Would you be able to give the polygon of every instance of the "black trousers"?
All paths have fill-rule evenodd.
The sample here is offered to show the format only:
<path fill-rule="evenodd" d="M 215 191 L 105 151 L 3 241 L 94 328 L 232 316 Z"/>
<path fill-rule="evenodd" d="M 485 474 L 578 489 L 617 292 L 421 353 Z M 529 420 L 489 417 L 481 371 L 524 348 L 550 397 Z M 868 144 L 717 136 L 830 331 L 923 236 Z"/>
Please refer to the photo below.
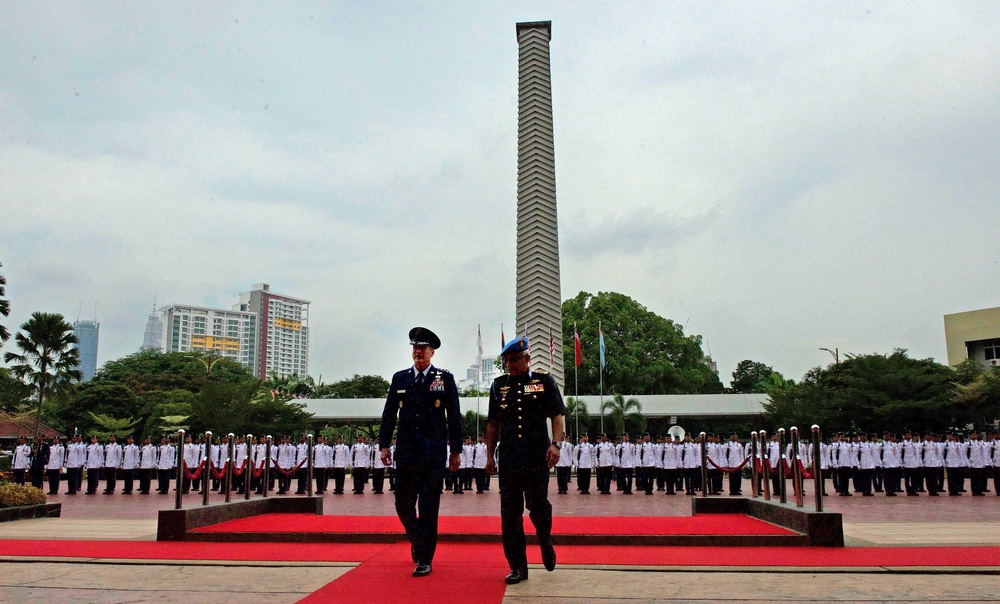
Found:
<path fill-rule="evenodd" d="M 145 469 L 141 468 L 138 470 L 139 492 L 145 494 L 149 494 L 151 483 L 152 469 Z"/>
<path fill-rule="evenodd" d="M 106 482 L 105 491 L 107 493 L 111 493 L 115 492 L 117 483 L 117 468 L 109 468 L 105 467 L 103 471 L 105 478 L 105 484 Z"/>
<path fill-rule="evenodd" d="M 486 474 L 484 468 L 473 468 L 471 471 L 475 480 L 476 490 L 477 493 L 483 493 L 486 487 Z M 569 469 L 567 466 L 567 484 L 568 480 Z"/>
<path fill-rule="evenodd" d="M 570 466 L 557 466 L 556 471 L 557 485 L 559 493 L 567 493 L 570 479 L 571 470 Z M 478 486 L 478 479 L 477 481 L 477 488 Z"/>
<path fill-rule="evenodd" d="M 134 469 L 125 470 L 120 470 L 122 481 L 123 479 L 123 493 L 127 494 L 131 494 L 133 490 L 135 471 Z"/>
<path fill-rule="evenodd" d="M 535 528 L 540 544 L 547 544 L 551 541 L 552 507 L 547 497 L 549 476 L 548 469 L 533 471 L 500 471 L 499 476 L 502 532 L 504 553 L 511 570 L 527 567 L 525 536 L 523 522 L 523 511 L 527 507 L 531 521 Z"/>
<path fill-rule="evenodd" d="M 169 493 L 171 469 L 157 469 L 158 488 L 157 490 L 162 494 L 166 494 Z"/>
<path fill-rule="evenodd" d="M 438 522 L 442 481 L 445 473 L 444 460 L 433 460 L 428 464 L 410 464 L 396 463 L 397 482 L 395 494 L 395 509 L 419 563 L 430 564 L 436 550 Z"/>
<path fill-rule="evenodd" d="M 45 467 L 37 467 L 39 468 L 32 467 L 29 472 L 30 480 L 33 487 L 41 489 L 44 483 L 45 473 Z"/>
<path fill-rule="evenodd" d="M 839 492 L 842 494 L 850 494 L 851 477 L 853 468 L 849 466 L 842 466 L 837 469 L 839 479 L 838 482 Z"/>
<path fill-rule="evenodd" d="M 96 493 L 99 484 L 100 476 L 100 468 L 87 468 L 87 493 Z"/>
<path fill-rule="evenodd" d="M 610 493 L 613 466 L 599 466 L 597 469 L 597 488 L 599 492 L 606 493 Z"/>
<path fill-rule="evenodd" d="M 928 493 L 933 495 L 938 493 L 943 486 L 939 478 L 939 476 L 943 474 L 943 468 L 935 467 L 924 467 L 924 477 L 926 489 Z"/>
<path fill-rule="evenodd" d="M 26 478 L 27 470 L 23 469 L 12 469 L 13 481 L 14 484 L 23 485 L 26 483 Z"/>
<path fill-rule="evenodd" d="M 325 492 L 328 484 L 329 469 L 325 467 L 313 469 L 316 483 L 316 493 L 321 494 Z"/>
<path fill-rule="evenodd" d="M 949 467 L 947 470 L 947 479 L 949 495 L 960 493 L 964 488 L 964 468 L 956 467 Z"/>
<path fill-rule="evenodd" d="M 60 471 L 57 469 L 51 469 L 46 471 L 47 476 L 49 485 L 49 494 L 57 494 L 58 492 L 60 480 Z"/>
<path fill-rule="evenodd" d="M 396 487 L 396 475 L 395 468 L 386 468 L 386 475 L 388 480 L 389 486 L 390 491 L 395 491 Z"/>
<path fill-rule="evenodd" d="M 333 472 L 335 487 L 334 493 L 339 494 L 343 494 L 344 490 L 344 486 L 346 477 L 346 472 L 345 468 L 341 467 L 333 467 Z"/>
<path fill-rule="evenodd" d="M 373 468 L 371 471 L 372 487 L 373 493 L 380 494 L 384 492 L 385 472 L 385 468 Z"/>
<path fill-rule="evenodd" d="M 987 468 L 970 468 L 970 487 L 973 494 L 982 494 L 988 491 L 987 478 Z"/>
<path fill-rule="evenodd" d="M 904 483 L 906 494 L 916 494 L 920 486 L 920 468 L 902 468 L 902 472 L 904 477 Z"/>
<path fill-rule="evenodd" d="M 354 493 L 363 493 L 368 479 L 368 468 L 353 468 L 352 470 L 353 486 Z"/>
<path fill-rule="evenodd" d="M 591 483 L 592 468 L 577 468 L 577 487 L 580 492 L 589 494 Z"/>
<path fill-rule="evenodd" d="M 662 472 L 664 479 L 664 484 L 667 494 L 671 494 L 675 493 L 675 488 L 680 471 L 679 469 L 669 468 L 664 468 Z"/>
<path fill-rule="evenodd" d="M 633 468 L 618 468 L 618 487 L 622 490 L 624 494 L 632 494 L 633 480 L 635 469 Z M 501 487 L 501 495 L 502 493 L 502 485 Z"/>
<path fill-rule="evenodd" d="M 296 490 L 296 494 L 302 494 L 306 493 L 307 489 L 307 481 L 310 479 L 308 475 L 308 470 L 304 464 L 303 466 L 296 471 L 297 486 Z"/>
<path fill-rule="evenodd" d="M 729 495 L 737 495 L 741 494 L 742 488 L 742 474 L 740 470 L 738 470 L 728 474 L 729 478 Z"/>

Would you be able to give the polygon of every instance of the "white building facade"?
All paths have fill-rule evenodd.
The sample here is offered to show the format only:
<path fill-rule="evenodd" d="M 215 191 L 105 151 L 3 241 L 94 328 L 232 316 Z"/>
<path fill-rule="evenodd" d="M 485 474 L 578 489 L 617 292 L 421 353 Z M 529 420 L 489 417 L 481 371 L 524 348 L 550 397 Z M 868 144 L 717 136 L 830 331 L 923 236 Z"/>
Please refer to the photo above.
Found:
<path fill-rule="evenodd" d="M 255 313 L 259 322 L 259 335 L 257 341 L 256 364 L 252 371 L 258 378 L 267 379 L 272 373 L 280 377 L 287 377 L 292 375 L 307 376 L 309 369 L 309 329 L 308 322 L 310 301 L 271 292 L 267 283 L 254 284 L 252 291 L 240 293 L 240 302 L 234 306 L 235 311 Z"/>
<path fill-rule="evenodd" d="M 257 365 L 257 313 L 234 310 L 230 310 L 174 304 L 161 309 L 164 327 L 162 340 L 164 352 L 183 352 L 198 351 L 209 352 L 238 362 L 254 372 Z"/>

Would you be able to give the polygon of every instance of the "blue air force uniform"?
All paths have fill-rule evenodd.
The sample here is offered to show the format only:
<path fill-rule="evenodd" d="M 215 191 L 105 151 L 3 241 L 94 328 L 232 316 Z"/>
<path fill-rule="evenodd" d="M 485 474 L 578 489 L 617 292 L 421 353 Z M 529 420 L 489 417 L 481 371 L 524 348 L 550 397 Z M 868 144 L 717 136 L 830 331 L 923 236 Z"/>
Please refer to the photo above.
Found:
<path fill-rule="evenodd" d="M 438 516 L 441 488 L 446 468 L 448 443 L 460 448 L 463 441 L 458 392 L 453 373 L 430 365 L 422 373 L 413 367 L 394 373 L 382 417 L 379 439 L 380 450 L 389 448 L 398 422 L 394 457 L 396 464 L 396 480 L 395 503 L 397 513 L 411 543 L 414 561 L 429 567 L 436 548 Z M 441 343 L 429 330 L 423 330 L 431 336 L 432 345 L 415 338 L 425 335 L 416 328 L 411 333 L 411 343 L 428 345 L 436 349 Z"/>

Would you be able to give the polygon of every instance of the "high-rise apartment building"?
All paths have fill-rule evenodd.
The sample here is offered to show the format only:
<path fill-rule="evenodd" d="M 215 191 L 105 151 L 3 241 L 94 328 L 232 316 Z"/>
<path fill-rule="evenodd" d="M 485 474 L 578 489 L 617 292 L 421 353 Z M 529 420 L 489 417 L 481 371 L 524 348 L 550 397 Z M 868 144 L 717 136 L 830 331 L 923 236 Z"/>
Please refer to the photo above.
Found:
<path fill-rule="evenodd" d="M 260 378 L 267 378 L 273 373 L 280 377 L 286 377 L 296 374 L 302 376 L 308 375 L 309 337 L 308 318 L 310 301 L 278 294 L 271 292 L 267 283 L 255 284 L 250 292 L 241 293 L 239 303 L 233 307 L 238 311 L 255 313 L 259 320 L 259 332 L 255 374 Z"/>
<path fill-rule="evenodd" d="M 79 351 L 79 369 L 83 375 L 83 381 L 88 381 L 92 379 L 96 373 L 97 367 L 97 357 L 99 333 L 99 323 L 95 321 L 79 320 L 73 323 L 73 327 L 74 333 L 78 341 L 76 345 Z"/>
<path fill-rule="evenodd" d="M 161 310 L 164 321 L 164 330 L 163 347 L 166 352 L 206 351 L 237 361 L 254 373 L 257 357 L 257 313 L 240 311 L 181 305 L 170 305 Z"/>

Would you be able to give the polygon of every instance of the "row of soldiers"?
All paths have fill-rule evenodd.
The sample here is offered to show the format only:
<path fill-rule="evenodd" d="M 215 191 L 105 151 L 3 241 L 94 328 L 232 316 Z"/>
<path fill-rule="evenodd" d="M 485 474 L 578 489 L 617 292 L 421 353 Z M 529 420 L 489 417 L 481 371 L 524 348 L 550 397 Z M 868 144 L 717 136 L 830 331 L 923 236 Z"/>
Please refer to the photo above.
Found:
<path fill-rule="evenodd" d="M 937 433 L 926 432 L 923 439 L 907 430 L 901 438 L 889 432 L 878 435 L 861 432 L 850 436 L 842 432 L 820 443 L 820 467 L 824 476 L 831 476 L 837 494 L 850 497 L 852 487 L 866 497 L 880 491 L 891 497 L 903 491 L 913 497 L 924 491 L 934 496 L 943 491 L 946 478 L 948 494 L 958 497 L 963 491 L 967 475 L 973 496 L 984 496 L 988 491 L 988 481 L 992 476 L 995 494 L 1000 495 L 1000 431 L 992 429 L 981 433 L 973 431 L 967 434 L 947 432 L 943 441 Z M 633 480 L 639 491 L 651 495 L 654 489 L 673 495 L 682 490 L 689 496 L 701 491 L 702 443 L 688 434 L 681 438 L 644 435 L 633 440 L 628 434 L 613 442 L 603 433 L 596 444 L 590 442 L 587 434 L 581 434 L 579 443 L 573 444 L 567 436 L 560 445 L 561 455 L 556 467 L 558 493 L 567 494 L 572 471 L 576 471 L 578 492 L 589 495 L 592 478 L 595 473 L 598 493 L 610 494 L 612 481 L 622 494 L 632 494 Z M 743 475 L 751 461 L 751 442 L 741 442 L 734 431 L 726 441 L 714 434 L 706 434 L 707 495 L 722 494 L 724 476 L 729 476 L 729 495 L 741 495 Z M 778 433 L 773 433 L 769 441 L 759 443 L 754 462 L 761 476 L 770 475 L 775 493 L 780 487 L 779 464 L 784 463 L 787 477 L 795 471 L 789 460 L 796 458 L 804 477 L 810 477 L 814 459 L 812 443 L 801 440 L 796 451 L 789 442 L 782 448 Z"/>
<path fill-rule="evenodd" d="M 139 494 L 149 494 L 154 480 L 159 494 L 168 494 L 171 480 L 177 476 L 178 449 L 166 435 L 156 445 L 146 436 L 139 445 L 130 435 L 120 444 L 114 434 L 103 443 L 94 435 L 87 444 L 79 435 L 67 441 L 47 440 L 39 436 L 29 445 L 22 436 L 13 452 L 12 466 L 13 482 L 41 487 L 48 481 L 48 494 L 57 494 L 61 480 L 65 479 L 68 495 L 82 491 L 84 473 L 87 483 L 85 494 L 97 494 L 102 478 L 105 484 L 103 494 L 115 494 L 119 480 L 123 483 L 122 494 L 132 494 L 137 481 Z M 239 494 L 244 494 L 249 474 L 249 488 L 259 494 L 264 490 L 263 476 L 268 475 L 268 490 L 281 495 L 290 493 L 293 479 L 297 482 L 295 494 L 305 494 L 308 486 L 309 444 L 306 435 L 293 444 L 291 437 L 284 436 L 271 443 L 269 464 L 266 438 L 234 437 L 231 444 L 228 436 L 215 438 L 209 449 L 199 436 L 186 436 L 181 452 L 186 467 L 181 486 L 183 493 L 201 490 L 203 477 L 210 477 L 212 491 L 225 489 L 224 479 L 232 450 L 232 488 Z M 395 490 L 394 463 L 383 465 L 377 446 L 360 435 L 351 447 L 340 436 L 332 446 L 322 434 L 312 446 L 312 467 L 316 494 L 325 494 L 333 481 L 333 494 L 343 494 L 348 473 L 352 476 L 354 494 L 362 494 L 370 481 L 374 493 L 382 494 L 387 480 L 390 490 Z M 468 437 L 460 449 L 461 469 L 454 473 L 449 472 L 443 487 L 457 493 L 472 488 L 473 478 L 479 493 L 489 489 L 489 477 L 485 475 L 486 457 L 485 438 L 481 435 L 476 445 Z M 210 465 L 206 467 L 206 448 Z"/>

